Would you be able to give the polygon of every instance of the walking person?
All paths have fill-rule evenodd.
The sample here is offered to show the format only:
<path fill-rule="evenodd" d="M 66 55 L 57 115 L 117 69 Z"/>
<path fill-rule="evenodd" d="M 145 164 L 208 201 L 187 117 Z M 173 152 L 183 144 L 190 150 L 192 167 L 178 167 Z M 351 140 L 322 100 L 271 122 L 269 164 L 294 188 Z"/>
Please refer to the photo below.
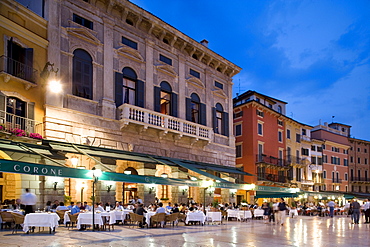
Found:
<path fill-rule="evenodd" d="M 365 224 L 369 224 L 370 222 L 370 203 L 369 199 L 366 199 L 365 201 L 364 208 L 365 220 Z"/>
<path fill-rule="evenodd" d="M 327 205 L 329 207 L 330 213 L 330 217 L 333 218 L 334 214 L 334 209 L 335 205 L 336 205 L 334 201 L 329 201 Z"/>
<path fill-rule="evenodd" d="M 262 207 L 260 208 L 264 210 L 263 216 L 265 224 L 269 223 L 268 222 L 268 220 L 270 217 L 272 209 L 271 208 L 268 204 L 267 202 L 263 203 Z"/>
<path fill-rule="evenodd" d="M 285 202 L 283 198 L 280 198 L 280 201 L 278 205 L 278 210 L 279 210 L 278 214 L 279 220 L 281 225 L 284 225 L 286 217 L 286 213 L 287 207 Z"/>
<path fill-rule="evenodd" d="M 356 201 L 358 200 L 354 200 L 352 203 L 353 215 L 354 224 L 359 224 L 360 212 L 361 205 Z"/>
<path fill-rule="evenodd" d="M 31 193 L 29 189 L 27 188 L 26 188 L 24 193 L 21 198 L 21 203 L 25 205 L 25 214 L 34 213 L 34 204 L 35 206 L 37 202 L 37 198 L 35 194 Z"/>

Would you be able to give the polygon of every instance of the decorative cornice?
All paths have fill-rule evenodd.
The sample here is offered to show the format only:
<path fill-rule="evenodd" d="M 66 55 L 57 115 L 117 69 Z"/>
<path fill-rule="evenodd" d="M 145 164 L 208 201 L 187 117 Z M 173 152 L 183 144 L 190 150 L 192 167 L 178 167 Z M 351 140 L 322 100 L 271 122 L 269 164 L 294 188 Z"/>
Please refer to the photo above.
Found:
<path fill-rule="evenodd" d="M 84 27 L 66 27 L 66 32 L 67 30 L 68 34 L 75 36 L 86 41 L 95 45 L 102 45 L 102 44 L 99 39 L 95 37 L 96 32 L 95 32 Z"/>
<path fill-rule="evenodd" d="M 138 51 L 134 49 L 123 44 L 119 44 L 121 45 L 120 47 L 116 49 L 116 53 L 120 55 L 124 56 L 128 58 L 136 61 L 139 62 L 143 63 L 144 61 L 144 59 Z"/>
<path fill-rule="evenodd" d="M 195 77 L 190 77 L 186 79 L 186 83 L 189 84 L 190 84 L 202 89 L 205 89 L 205 86 L 201 80 Z"/>
<path fill-rule="evenodd" d="M 178 75 L 172 66 L 165 64 L 160 64 L 155 66 L 157 70 L 169 75 L 173 77 L 177 77 Z"/>

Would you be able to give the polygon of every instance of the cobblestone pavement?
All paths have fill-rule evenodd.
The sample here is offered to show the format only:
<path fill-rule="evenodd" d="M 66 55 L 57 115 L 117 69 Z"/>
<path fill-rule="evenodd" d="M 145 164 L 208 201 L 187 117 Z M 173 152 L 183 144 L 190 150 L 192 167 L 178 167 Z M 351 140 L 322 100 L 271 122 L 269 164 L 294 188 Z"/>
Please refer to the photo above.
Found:
<path fill-rule="evenodd" d="M 237 246 L 261 246 L 265 247 L 286 246 L 348 246 L 352 247 L 361 246 L 370 246 L 370 224 L 365 224 L 361 223 L 356 225 L 351 224 L 350 218 L 343 216 L 337 216 L 333 218 L 326 218 L 302 216 L 293 219 L 287 218 L 285 226 L 270 224 L 266 224 L 261 220 L 254 220 L 246 222 L 241 222 L 231 221 L 225 222 L 221 225 L 208 225 L 202 226 L 198 225 L 190 226 L 185 226 L 181 222 L 178 227 L 167 226 L 164 228 L 129 228 L 128 226 L 116 225 L 114 231 L 103 231 L 93 232 L 89 230 L 84 231 L 70 230 L 61 225 L 54 234 L 50 235 L 47 229 L 40 232 L 36 229 L 34 233 L 26 234 L 20 231 L 16 234 L 12 234 L 12 230 L 0 230 L 0 246 L 5 246 L 9 247 L 16 246 L 126 246 L 130 247 L 143 246 L 147 247 L 168 246 L 175 247 L 182 246 L 186 247 L 205 246 L 216 246 L 220 247 Z"/>

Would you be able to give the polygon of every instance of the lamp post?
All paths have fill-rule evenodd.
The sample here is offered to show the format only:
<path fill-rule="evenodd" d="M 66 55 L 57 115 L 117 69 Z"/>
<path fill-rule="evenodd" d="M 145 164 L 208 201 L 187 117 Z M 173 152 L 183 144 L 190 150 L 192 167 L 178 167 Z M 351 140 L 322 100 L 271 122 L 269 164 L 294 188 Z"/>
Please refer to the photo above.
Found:
<path fill-rule="evenodd" d="M 99 177 L 101 174 L 101 170 L 94 167 L 93 166 L 92 171 L 93 184 L 92 191 L 92 217 L 93 231 L 95 231 L 95 185 L 98 181 Z"/>

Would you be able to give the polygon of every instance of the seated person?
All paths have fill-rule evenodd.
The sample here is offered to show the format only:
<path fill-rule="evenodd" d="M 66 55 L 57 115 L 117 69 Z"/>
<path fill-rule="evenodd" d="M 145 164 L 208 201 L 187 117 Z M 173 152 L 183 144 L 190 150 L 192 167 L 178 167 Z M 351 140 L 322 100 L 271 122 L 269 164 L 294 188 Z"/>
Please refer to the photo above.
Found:
<path fill-rule="evenodd" d="M 166 213 L 166 211 L 164 207 L 163 208 L 163 203 L 161 202 L 159 203 L 158 204 L 159 207 L 156 209 L 155 213 L 156 211 L 156 214 L 161 213 Z"/>
<path fill-rule="evenodd" d="M 71 212 L 72 215 L 76 215 L 80 214 L 80 210 L 81 202 L 77 202 L 77 203 L 76 205 L 72 207 Z"/>
<path fill-rule="evenodd" d="M 22 210 L 20 209 L 24 210 L 25 209 L 25 205 L 23 204 L 21 204 L 21 200 L 20 199 L 16 199 L 15 202 L 15 204 L 13 206 L 13 210 Z"/>
<path fill-rule="evenodd" d="M 166 207 L 165 207 L 168 212 L 172 210 L 172 206 L 170 201 Z"/>
<path fill-rule="evenodd" d="M 144 209 L 143 204 L 138 204 L 137 208 L 135 208 L 135 213 L 139 215 L 145 215 L 143 214 L 148 212 Z M 144 216 L 143 221 L 143 222 L 139 222 L 139 225 L 142 229 L 146 223 L 145 222 L 146 222 L 146 218 Z M 142 223 L 144 222 L 144 224 Z"/>
<path fill-rule="evenodd" d="M 97 212 L 95 211 L 105 212 L 104 208 L 98 203 L 96 203 L 94 207 L 94 211 Z"/>
<path fill-rule="evenodd" d="M 93 208 L 89 205 L 88 204 L 87 202 L 84 202 L 84 209 L 88 211 L 91 211 L 92 209 Z"/>
<path fill-rule="evenodd" d="M 122 205 L 117 201 L 114 208 L 116 209 L 114 210 L 123 210 L 124 209 Z"/>
<path fill-rule="evenodd" d="M 75 202 L 70 202 L 70 204 L 71 205 L 67 206 L 68 210 L 70 210 L 75 206 L 74 203 Z"/>
<path fill-rule="evenodd" d="M 60 205 L 56 207 L 57 212 L 59 210 L 68 210 L 67 206 L 64 205 L 64 202 L 60 202 L 59 204 Z"/>
<path fill-rule="evenodd" d="M 171 211 L 173 212 L 171 213 L 175 213 L 180 212 L 179 209 L 177 202 L 176 204 L 175 202 L 174 206 Z"/>

